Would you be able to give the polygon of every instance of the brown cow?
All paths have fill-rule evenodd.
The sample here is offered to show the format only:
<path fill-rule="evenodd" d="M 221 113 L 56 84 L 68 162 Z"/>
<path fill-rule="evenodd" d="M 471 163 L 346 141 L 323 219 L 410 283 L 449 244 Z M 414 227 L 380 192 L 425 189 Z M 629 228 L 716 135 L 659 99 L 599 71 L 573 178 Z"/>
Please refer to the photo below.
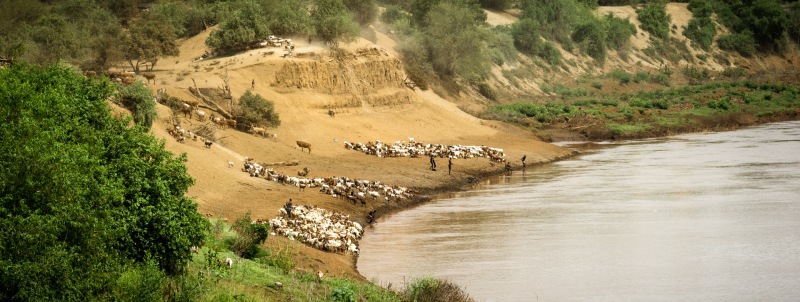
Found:
<path fill-rule="evenodd" d="M 156 79 L 156 75 L 152 73 L 145 73 L 141 74 L 146 78 L 148 84 L 152 79 L 154 85 L 155 83 L 156 85 L 155 77 Z"/>
<path fill-rule="evenodd" d="M 304 149 L 308 149 L 310 155 L 311 151 L 311 144 L 303 141 L 296 141 L 296 143 L 301 149 L 301 153 L 303 150 Z"/>

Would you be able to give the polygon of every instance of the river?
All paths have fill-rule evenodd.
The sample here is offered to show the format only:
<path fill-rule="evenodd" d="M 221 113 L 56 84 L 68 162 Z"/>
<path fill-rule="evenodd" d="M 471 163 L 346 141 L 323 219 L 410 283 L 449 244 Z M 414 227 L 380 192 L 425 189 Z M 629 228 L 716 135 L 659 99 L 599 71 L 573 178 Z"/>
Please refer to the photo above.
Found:
<path fill-rule="evenodd" d="M 380 219 L 361 241 L 361 254 L 357 264 L 359 272 L 377 284 L 399 289 L 411 278 L 428 275 L 454 282 L 479 301 L 797 301 L 800 297 L 800 121 L 771 124 L 729 132 L 681 135 L 668 138 L 592 145 L 578 157 L 517 172 L 493 179 L 473 190 L 438 197 L 435 201 Z"/>

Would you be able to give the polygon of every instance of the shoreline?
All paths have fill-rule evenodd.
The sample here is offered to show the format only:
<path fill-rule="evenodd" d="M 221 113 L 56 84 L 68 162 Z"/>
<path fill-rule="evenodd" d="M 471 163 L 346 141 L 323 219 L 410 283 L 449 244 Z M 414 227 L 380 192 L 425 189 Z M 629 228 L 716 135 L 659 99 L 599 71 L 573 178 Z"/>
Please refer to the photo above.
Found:
<path fill-rule="evenodd" d="M 486 179 L 499 176 L 510 172 L 503 170 L 485 170 L 478 173 L 474 181 L 470 182 L 461 180 L 454 181 L 444 185 L 430 188 L 412 188 L 419 194 L 414 198 L 399 205 L 392 206 L 386 205 L 377 208 L 375 219 L 401 212 L 430 202 L 437 199 L 433 196 L 442 194 L 469 191 Z M 643 138 L 620 139 L 606 140 L 589 140 L 578 141 L 575 143 L 594 143 L 614 141 L 623 141 L 640 139 L 661 138 L 666 138 L 674 135 L 678 135 L 709 132 L 719 132 L 734 131 L 746 128 L 759 126 L 771 123 L 800 120 L 797 115 L 780 114 L 778 115 L 762 117 L 755 122 L 747 124 L 739 124 L 719 125 L 699 131 L 687 131 Z M 563 156 L 558 156 L 550 160 L 539 161 L 532 163 L 526 165 L 526 168 L 536 167 L 572 158 L 581 154 L 580 152 L 570 148 L 558 145 L 560 147 L 570 150 L 570 154 Z M 350 257 L 352 264 L 352 269 L 364 280 L 370 281 L 358 269 L 358 255 L 354 255 Z M 512 164 L 512 168 L 511 172 L 522 170 L 522 165 Z M 552 144 L 569 141 L 562 141 L 548 142 Z M 365 226 L 365 234 L 367 227 Z"/>
<path fill-rule="evenodd" d="M 386 205 L 376 208 L 375 221 L 385 216 L 397 213 L 423 205 L 436 199 L 434 195 L 468 191 L 479 185 L 483 181 L 489 178 L 500 176 L 511 172 L 524 170 L 521 164 L 511 164 L 511 171 L 501 170 L 485 170 L 478 172 L 473 181 L 455 180 L 444 185 L 428 188 L 412 188 L 417 194 L 415 197 L 406 201 L 401 204 L 391 205 Z M 526 164 L 525 169 L 532 168 L 572 158 L 581 154 L 581 153 L 566 147 L 562 148 L 569 150 L 569 154 L 562 156 L 557 156 L 552 159 L 533 162 Z M 370 281 L 359 271 L 357 267 L 359 255 L 351 255 L 352 269 L 364 280 Z M 370 225 L 364 225 L 365 233 L 369 226 Z"/>

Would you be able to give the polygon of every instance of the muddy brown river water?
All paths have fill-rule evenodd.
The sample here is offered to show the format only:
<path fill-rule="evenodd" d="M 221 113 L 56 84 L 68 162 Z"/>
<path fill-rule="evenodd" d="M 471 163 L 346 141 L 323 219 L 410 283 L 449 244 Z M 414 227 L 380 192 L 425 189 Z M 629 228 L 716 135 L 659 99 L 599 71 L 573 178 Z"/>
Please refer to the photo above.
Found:
<path fill-rule="evenodd" d="M 771 124 L 729 132 L 683 135 L 661 139 L 584 146 L 582 156 L 493 179 L 471 191 L 437 197 L 435 201 L 380 219 L 361 241 L 361 253 L 357 265 L 361 273 L 378 284 L 399 288 L 411 278 L 428 275 L 453 281 L 480 301 L 800 301 L 800 121 Z"/>

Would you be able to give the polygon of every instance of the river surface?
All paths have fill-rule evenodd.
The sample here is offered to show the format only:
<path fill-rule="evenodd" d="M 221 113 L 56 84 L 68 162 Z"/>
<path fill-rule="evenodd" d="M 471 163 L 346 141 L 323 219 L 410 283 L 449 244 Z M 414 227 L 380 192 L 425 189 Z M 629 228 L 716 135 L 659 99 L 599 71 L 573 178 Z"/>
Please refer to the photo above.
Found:
<path fill-rule="evenodd" d="M 583 150 L 581 156 L 496 178 L 472 191 L 442 196 L 431 202 L 381 219 L 362 239 L 358 270 L 369 279 L 384 286 L 400 288 L 412 278 L 427 275 L 452 281 L 465 289 L 468 294 L 480 301 L 800 301 L 800 121 L 772 124 L 730 132 L 682 135 L 669 138 L 598 145 Z"/>

